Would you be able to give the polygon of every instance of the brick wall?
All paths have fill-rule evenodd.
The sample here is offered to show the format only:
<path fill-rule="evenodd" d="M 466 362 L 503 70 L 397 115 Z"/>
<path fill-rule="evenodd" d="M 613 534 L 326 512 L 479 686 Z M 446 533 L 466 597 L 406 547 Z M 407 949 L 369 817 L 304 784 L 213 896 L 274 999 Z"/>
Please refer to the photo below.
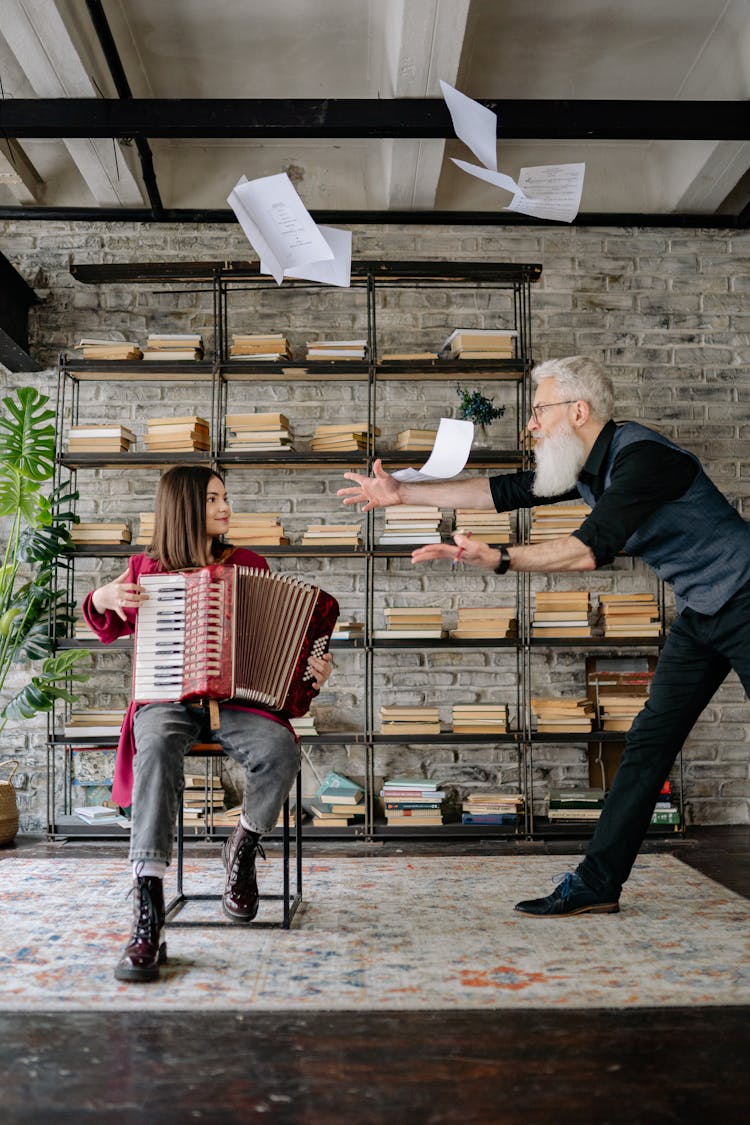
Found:
<path fill-rule="evenodd" d="M 544 273 L 532 292 L 532 333 L 536 360 L 585 351 L 606 361 L 615 383 L 619 416 L 654 425 L 699 456 L 717 484 L 750 519 L 750 458 L 746 455 L 750 382 L 750 234 L 731 231 L 688 231 L 672 229 L 382 227 L 354 230 L 354 257 L 541 262 Z M 186 286 L 150 291 L 148 286 L 83 286 L 71 280 L 70 262 L 242 259 L 249 251 L 238 227 L 0 223 L 3 251 L 44 300 L 31 314 L 31 351 L 50 367 L 38 376 L 0 374 L 4 389 L 30 382 L 51 394 L 56 356 L 83 336 L 112 331 L 143 342 L 148 331 L 201 331 L 210 343 L 210 295 Z M 750 710 L 738 679 L 732 674 L 693 731 L 683 757 L 690 818 L 697 823 L 747 823 L 750 819 Z M 391 652 L 376 657 L 377 698 L 400 703 L 439 703 L 445 720 L 451 703 L 504 699 L 515 709 L 515 658 L 511 652 L 470 650 L 463 653 Z M 234 295 L 230 330 L 284 330 L 298 349 L 309 337 L 365 335 L 364 293 L 284 289 Z M 377 308 L 381 347 L 435 348 L 461 322 L 492 325 L 508 314 L 502 299 L 480 291 L 391 289 Z M 349 520 L 334 494 L 342 482 L 338 473 L 235 471 L 228 480 L 236 510 L 279 510 L 293 538 L 310 522 Z M 407 560 L 376 563 L 376 609 L 402 602 L 443 605 L 449 625 L 456 606 L 503 602 L 512 588 L 476 574 L 412 568 Z M 318 422 L 362 419 L 366 406 L 363 387 L 344 383 L 257 386 L 243 383 L 230 387 L 230 409 L 283 410 L 301 438 L 309 436 Z M 81 419 L 122 420 L 140 432 L 153 414 L 208 413 L 207 388 L 194 384 L 121 384 L 91 383 L 81 388 Z M 451 785 L 513 783 L 517 766 L 511 749 L 383 748 L 377 754 L 376 774 L 421 770 Z M 138 512 L 151 510 L 156 473 L 79 473 L 82 518 L 128 518 L 136 526 Z M 378 396 L 378 416 L 385 440 L 407 425 L 428 426 L 457 407 L 454 383 L 384 383 Z M 45 750 L 42 724 L 8 725 L 1 752 L 22 757 L 20 799 L 23 828 L 38 829 L 45 823 Z M 361 714 L 364 672 L 361 654 L 338 654 L 335 677 L 317 704 L 319 729 L 356 725 Z M 337 594 L 345 617 L 362 612 L 364 563 L 324 559 L 285 563 Z M 593 591 L 655 589 L 648 570 L 623 559 L 604 571 L 573 579 L 534 577 L 534 589 L 587 585 Z M 584 681 L 584 655 L 569 651 L 532 657 L 534 691 L 581 692 Z M 535 792 L 541 796 L 547 784 L 587 780 L 586 762 L 579 748 L 539 746 L 534 757 Z M 125 655 L 105 652 L 97 655 L 87 697 L 99 707 L 126 702 L 130 663 Z M 315 749 L 305 770 L 306 791 L 329 765 L 356 776 L 364 772 L 360 750 Z M 510 409 L 492 428 L 489 445 L 511 445 L 515 428 L 513 387 L 495 385 L 488 392 Z M 78 569 L 79 594 L 120 571 L 114 563 L 82 560 Z"/>

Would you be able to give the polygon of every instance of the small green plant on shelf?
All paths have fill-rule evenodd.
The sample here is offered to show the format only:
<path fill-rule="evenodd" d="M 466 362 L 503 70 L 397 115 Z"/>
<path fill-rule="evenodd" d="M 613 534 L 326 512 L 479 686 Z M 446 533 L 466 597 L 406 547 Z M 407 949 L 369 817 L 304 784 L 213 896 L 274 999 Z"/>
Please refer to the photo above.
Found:
<path fill-rule="evenodd" d="M 75 605 L 64 590 L 55 590 L 54 577 L 57 558 L 72 546 L 68 526 L 78 518 L 69 507 L 78 496 L 65 485 L 44 492 L 54 477 L 54 412 L 47 408 L 48 397 L 27 386 L 2 400 L 6 412 L 0 415 L 0 517 L 9 527 L 0 568 L 0 700 L 4 701 L 0 713 L 0 731 L 9 719 L 27 719 L 53 708 L 56 700 L 73 702 L 72 682 L 84 682 L 89 676 L 76 667 L 90 655 L 72 650 L 55 654 L 56 639 L 68 634 Z M 29 665 L 30 681 L 7 700 L 3 689 L 13 666 Z M 35 670 L 30 665 L 41 661 Z"/>
<path fill-rule="evenodd" d="M 458 385 L 457 390 L 460 397 L 459 410 L 459 418 L 469 420 L 483 428 L 505 415 L 505 406 L 493 406 L 494 400 L 484 395 L 478 390 L 471 391 Z"/>

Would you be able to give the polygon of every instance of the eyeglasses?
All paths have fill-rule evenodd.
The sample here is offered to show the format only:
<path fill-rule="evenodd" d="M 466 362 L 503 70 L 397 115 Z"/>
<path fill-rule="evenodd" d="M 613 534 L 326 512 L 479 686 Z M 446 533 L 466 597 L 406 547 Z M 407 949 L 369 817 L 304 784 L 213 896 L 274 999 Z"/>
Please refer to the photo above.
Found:
<path fill-rule="evenodd" d="M 531 407 L 531 416 L 536 424 L 540 424 L 542 412 L 554 406 L 571 404 L 579 400 L 561 400 L 563 401 L 536 405 Z"/>

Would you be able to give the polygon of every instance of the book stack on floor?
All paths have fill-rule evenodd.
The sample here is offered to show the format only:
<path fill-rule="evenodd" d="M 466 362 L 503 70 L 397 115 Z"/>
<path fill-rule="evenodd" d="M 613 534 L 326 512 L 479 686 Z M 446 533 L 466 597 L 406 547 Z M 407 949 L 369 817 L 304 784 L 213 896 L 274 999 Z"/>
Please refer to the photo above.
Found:
<path fill-rule="evenodd" d="M 282 362 L 291 360 L 292 354 L 286 337 L 280 333 L 258 334 L 251 334 L 233 333 L 229 353 L 229 360 L 248 360 L 254 362 Z"/>
<path fill-rule="evenodd" d="M 290 719 L 290 723 L 296 735 L 301 738 L 315 736 L 319 733 L 316 728 L 314 715 L 310 712 L 304 715 Z"/>
<path fill-rule="evenodd" d="M 367 339 L 356 339 L 354 340 L 332 340 L 308 341 L 306 359 L 310 361 L 327 362 L 343 359 L 348 360 L 362 360 L 366 358 L 367 352 Z"/>
<path fill-rule="evenodd" d="M 497 791 L 479 791 L 468 794 L 462 805 L 462 824 L 497 825 L 518 825 L 518 817 L 522 814 L 524 805 L 523 797 L 516 793 L 505 793 Z"/>
<path fill-rule="evenodd" d="M 218 775 L 198 773 L 194 774 L 186 773 L 184 778 L 185 786 L 183 792 L 183 823 L 188 824 L 207 824 L 216 823 L 216 815 L 224 812 L 225 793 L 221 779 Z"/>
<path fill-rule="evenodd" d="M 507 704 L 466 704 L 452 706 L 452 729 L 455 734 L 506 734 L 508 727 L 508 709 Z"/>
<path fill-rule="evenodd" d="M 309 805 L 313 817 L 312 822 L 315 827 L 347 827 L 355 818 L 364 817 L 365 810 L 363 789 L 349 778 L 334 771 L 329 771 L 323 779 Z"/>
<path fill-rule="evenodd" d="M 535 605 L 532 623 L 532 638 L 555 638 L 588 637 L 592 635 L 590 620 L 591 603 L 589 590 L 571 590 L 569 591 L 548 591 L 538 592 L 534 595 Z"/>
<path fill-rule="evenodd" d="M 433 430 L 421 429 L 407 429 L 398 433 L 396 439 L 394 448 L 399 451 L 428 452 L 433 448 L 437 432 Z"/>
<path fill-rule="evenodd" d="M 662 629 L 659 607 L 652 595 L 648 593 L 637 593 L 633 594 L 599 594 L 600 622 L 603 628 L 603 636 L 612 638 L 631 637 L 647 637 L 660 636 Z"/>
<path fill-rule="evenodd" d="M 129 452 L 136 441 L 136 435 L 128 428 L 119 424 L 96 423 L 88 425 L 79 425 L 71 426 L 68 436 L 67 445 L 67 453 L 84 452 L 94 452 L 98 453 L 111 452 L 120 453 Z"/>
<path fill-rule="evenodd" d="M 538 506 L 531 509 L 530 543 L 533 543 L 568 535 L 577 530 L 581 525 L 583 521 L 591 512 L 590 506 L 582 503 L 564 503 L 546 506 Z"/>
<path fill-rule="evenodd" d="M 302 545 L 314 546 L 322 549 L 331 546 L 361 547 L 362 543 L 360 535 L 361 524 L 310 524 L 303 534 L 301 541 Z"/>
<path fill-rule="evenodd" d="M 123 522 L 97 522 L 82 522 L 71 525 L 70 531 L 72 543 L 79 545 L 117 545 L 131 543 L 131 532 L 129 526 Z"/>
<path fill-rule="evenodd" d="M 325 425 L 318 425 L 310 441 L 310 446 L 313 451 L 323 453 L 360 452 L 365 451 L 367 447 L 368 426 L 366 422 L 360 423 L 348 423 Z M 372 437 L 380 436 L 380 429 L 372 424 L 369 428 Z"/>
<path fill-rule="evenodd" d="M 488 360 L 511 359 L 514 355 L 514 342 L 518 332 L 495 329 L 457 328 L 450 335 L 442 346 L 440 357 L 453 360 L 484 359 Z"/>
<path fill-rule="evenodd" d="M 226 450 L 233 451 L 261 452 L 268 451 L 281 452 L 294 450 L 294 438 L 288 418 L 282 413 L 276 412 L 266 413 L 245 413 L 227 414 L 225 419 L 226 433 Z"/>
<path fill-rule="evenodd" d="M 379 793 L 384 802 L 386 821 L 389 826 L 404 827 L 415 827 L 444 824 L 441 808 L 446 793 L 439 788 L 437 782 L 422 779 L 405 777 L 397 777 L 385 781 Z"/>
<path fill-rule="evenodd" d="M 183 416 L 149 419 L 143 440 L 148 452 L 186 452 L 210 450 L 210 427 L 206 420 L 198 416 Z"/>
<path fill-rule="evenodd" d="M 143 354 L 143 358 L 148 361 L 167 361 L 202 360 L 204 355 L 203 340 L 201 334 L 171 334 L 153 333 L 148 336 Z"/>
<path fill-rule="evenodd" d="M 599 710 L 599 725 L 602 730 L 625 732 L 629 730 L 635 717 L 645 705 L 653 675 L 653 671 L 626 672 L 611 670 L 595 670 L 588 673 L 587 682 L 589 696 L 594 699 Z"/>
<path fill-rule="evenodd" d="M 495 607 L 490 606 L 481 608 L 459 607 L 457 611 L 457 626 L 450 634 L 455 640 L 485 638 L 498 638 L 515 637 L 517 633 L 517 619 L 515 607 Z"/>
<path fill-rule="evenodd" d="M 551 788 L 547 798 L 547 814 L 550 820 L 576 822 L 595 822 L 599 819 L 605 800 L 605 790 L 600 788 L 561 789 L 557 788 Z"/>
<path fill-rule="evenodd" d="M 651 819 L 651 825 L 673 826 L 677 829 L 680 825 L 680 810 L 673 802 L 671 783 L 668 778 L 664 784 L 657 800 Z"/>
<path fill-rule="evenodd" d="M 438 707 L 417 707 L 385 705 L 380 707 L 381 734 L 399 736 L 407 735 L 439 735 L 441 732 Z"/>
<path fill-rule="evenodd" d="M 289 540 L 280 521 L 280 513 L 239 513 L 233 512 L 230 517 L 226 537 L 229 542 L 236 546 L 276 546 L 289 544 Z"/>
<path fill-rule="evenodd" d="M 364 637 L 364 623 L 353 619 L 339 619 L 336 623 L 333 630 L 332 639 L 339 640 L 356 640 Z"/>
<path fill-rule="evenodd" d="M 123 709 L 82 709 L 73 712 L 65 724 L 63 733 L 65 738 L 72 741 L 78 738 L 89 738 L 118 739 L 125 713 Z"/>
<path fill-rule="evenodd" d="M 508 512 L 496 513 L 491 511 L 478 509 L 455 509 L 454 529 L 466 534 L 470 533 L 473 538 L 488 544 L 509 543 L 511 538 L 510 518 Z"/>
<path fill-rule="evenodd" d="M 373 636 L 377 639 L 442 639 L 445 635 L 442 620 L 442 612 L 440 608 L 393 607 L 384 609 L 387 628 L 374 630 Z"/>
<path fill-rule="evenodd" d="M 532 713 L 537 717 L 537 733 L 571 733 L 578 734 L 591 732 L 595 715 L 595 706 L 588 697 L 573 698 L 569 697 L 532 697 L 531 702 Z"/>
<path fill-rule="evenodd" d="M 399 505 L 385 509 L 384 520 L 384 530 L 378 541 L 380 545 L 390 545 L 439 543 L 441 539 L 439 529 L 442 518 L 442 510 L 438 507 L 423 505 Z"/>
<path fill-rule="evenodd" d="M 83 360 L 142 360 L 143 352 L 137 343 L 129 341 L 106 340 L 82 338 L 75 348 L 83 350 Z"/>

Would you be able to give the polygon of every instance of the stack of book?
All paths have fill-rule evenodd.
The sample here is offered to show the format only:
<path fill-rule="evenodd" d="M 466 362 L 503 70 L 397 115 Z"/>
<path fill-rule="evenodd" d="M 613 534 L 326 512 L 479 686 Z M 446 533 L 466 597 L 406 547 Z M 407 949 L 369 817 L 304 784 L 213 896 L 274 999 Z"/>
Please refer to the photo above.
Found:
<path fill-rule="evenodd" d="M 481 608 L 459 607 L 457 611 L 457 627 L 450 633 L 454 639 L 495 638 L 513 637 L 517 635 L 517 622 L 516 611 L 514 607 L 494 607 L 490 606 Z"/>
<path fill-rule="evenodd" d="M 292 451 L 294 447 L 294 439 L 288 419 L 283 413 L 249 413 L 227 414 L 225 419 L 226 431 L 226 450 L 257 452 L 262 451 Z"/>
<path fill-rule="evenodd" d="M 532 622 L 532 636 L 536 638 L 587 637 L 592 635 L 589 617 L 591 608 L 589 591 L 584 590 L 572 591 L 548 591 L 536 593 L 534 614 Z"/>
<path fill-rule="evenodd" d="M 587 697 L 572 698 L 568 697 L 532 697 L 531 702 L 532 713 L 537 717 L 537 733 L 584 733 L 591 732 L 595 715 L 594 703 Z"/>
<path fill-rule="evenodd" d="M 524 805 L 523 797 L 516 793 L 509 794 L 497 791 L 483 791 L 470 793 L 462 803 L 462 824 L 470 824 L 501 825 L 505 824 L 516 825 L 520 814 L 522 814 Z"/>
<path fill-rule="evenodd" d="M 85 619 L 82 618 L 75 621 L 73 633 L 75 640 L 90 643 L 98 643 L 98 636 Z"/>
<path fill-rule="evenodd" d="M 387 628 L 374 630 L 374 638 L 379 639 L 440 639 L 444 637 L 441 608 L 392 607 L 383 609 Z"/>
<path fill-rule="evenodd" d="M 631 637 L 660 636 L 662 629 L 659 608 L 653 596 L 647 592 L 633 594 L 599 594 L 600 623 L 603 627 L 603 636 L 612 638 Z"/>
<path fill-rule="evenodd" d="M 463 533 L 470 533 L 473 538 L 488 544 L 508 543 L 511 538 L 510 518 L 507 512 L 497 513 L 484 509 L 455 509 L 454 529 Z"/>
<path fill-rule="evenodd" d="M 334 627 L 332 639 L 341 640 L 355 640 L 364 637 L 364 623 L 353 619 L 339 619 Z"/>
<path fill-rule="evenodd" d="M 568 535 L 578 529 L 584 520 L 591 512 L 590 506 L 582 503 L 564 503 L 545 506 L 538 506 L 531 509 L 530 543 L 533 543 Z"/>
<path fill-rule="evenodd" d="M 486 704 L 452 705 L 452 729 L 455 734 L 502 734 L 507 733 L 508 725 L 508 709 L 507 704 L 492 705 Z"/>
<path fill-rule="evenodd" d="M 380 545 L 416 544 L 437 543 L 441 541 L 439 530 L 443 512 L 438 507 L 423 505 L 399 505 L 385 509 L 384 530 L 378 541 Z"/>
<path fill-rule="evenodd" d="M 316 728 L 314 716 L 310 711 L 303 716 L 296 717 L 290 720 L 291 725 L 295 733 L 301 738 L 315 736 L 319 733 Z"/>
<path fill-rule="evenodd" d="M 402 351 L 396 352 L 384 353 L 380 358 L 380 362 L 407 361 L 435 361 L 438 357 L 437 353 L 428 351 Z"/>
<path fill-rule="evenodd" d="M 246 334 L 237 333 L 232 334 L 229 355 L 230 360 L 246 359 L 254 362 L 258 361 L 269 362 L 290 360 L 292 355 L 288 342 L 284 335 L 280 333 L 260 334 Z"/>
<path fill-rule="evenodd" d="M 323 548 L 331 546 L 343 546 L 358 547 L 362 546 L 360 536 L 361 524 L 343 524 L 313 524 L 308 526 L 301 539 L 302 544 Z"/>
<path fill-rule="evenodd" d="M 365 809 L 363 788 L 349 778 L 334 771 L 328 771 L 309 804 L 313 816 L 312 823 L 318 827 L 345 827 L 351 823 L 353 818 L 364 816 Z"/>
<path fill-rule="evenodd" d="M 136 435 L 128 428 L 119 424 L 94 423 L 89 425 L 77 425 L 70 428 L 67 445 L 68 453 L 81 452 L 94 452 L 98 453 L 109 452 L 129 452 L 131 447 L 136 442 Z"/>
<path fill-rule="evenodd" d="M 442 345 L 441 356 L 448 359 L 512 359 L 514 354 L 514 341 L 518 332 L 492 329 L 456 328 Z"/>
<path fill-rule="evenodd" d="M 619 731 L 629 730 L 633 720 L 646 703 L 653 672 L 646 670 L 638 672 L 609 670 L 594 670 L 587 673 L 588 694 L 595 700 L 599 710 L 599 722 L 602 730 Z"/>
<path fill-rule="evenodd" d="M 648 697 L 648 689 L 641 693 L 628 695 L 624 694 L 611 694 L 606 692 L 599 692 L 598 696 L 600 729 L 604 731 L 611 731 L 626 732 L 630 729 L 635 718 L 644 707 Z"/>
<path fill-rule="evenodd" d="M 242 805 L 237 805 L 227 809 L 214 809 L 212 817 L 212 823 L 213 827 L 223 827 L 236 828 L 239 822 L 242 809 Z"/>
<path fill-rule="evenodd" d="M 87 545 L 109 545 L 130 543 L 131 539 L 131 532 L 129 526 L 123 522 L 100 522 L 81 522 L 77 524 L 72 524 L 70 529 L 71 539 L 74 544 Z"/>
<path fill-rule="evenodd" d="M 237 546 L 268 546 L 287 545 L 289 540 L 280 521 L 280 513 L 239 513 L 233 512 L 230 517 L 226 536 L 229 542 Z"/>
<path fill-rule="evenodd" d="M 324 453 L 332 453 L 362 451 L 366 450 L 368 427 L 366 423 L 353 423 L 322 425 L 318 425 L 310 441 L 310 446 L 313 451 Z M 380 429 L 372 424 L 369 431 L 375 436 L 380 436 Z"/>
<path fill-rule="evenodd" d="M 676 829 L 680 824 L 680 810 L 672 801 L 671 783 L 668 778 L 663 786 L 651 817 L 651 825 L 673 825 Z"/>
<path fill-rule="evenodd" d="M 143 439 L 149 452 L 164 451 L 175 452 L 210 451 L 210 427 L 206 420 L 198 416 L 182 416 L 148 419 L 146 432 Z"/>
<path fill-rule="evenodd" d="M 403 827 L 430 825 L 441 825 L 443 821 L 441 805 L 446 793 L 438 787 L 438 782 L 404 777 L 386 780 L 380 792 L 384 802 L 386 820 L 388 824 Z"/>
<path fill-rule="evenodd" d="M 180 334 L 153 333 L 148 336 L 143 354 L 144 360 L 157 361 L 170 361 L 199 360 L 203 358 L 204 352 L 202 335 L 192 333 Z"/>
<path fill-rule="evenodd" d="M 331 361 L 339 359 L 354 360 L 361 360 L 367 357 L 367 341 L 363 339 L 357 340 L 334 340 L 308 341 L 306 359 L 314 361 Z"/>
<path fill-rule="evenodd" d="M 82 338 L 75 348 L 83 350 L 83 360 L 139 360 L 143 358 L 143 352 L 137 343 L 130 341 L 102 340 Z"/>
<path fill-rule="evenodd" d="M 408 429 L 399 432 L 396 438 L 395 449 L 400 451 L 427 452 L 432 450 L 436 436 L 437 431 L 425 429 Z"/>
<path fill-rule="evenodd" d="M 547 799 L 547 814 L 550 820 L 562 820 L 574 822 L 594 822 L 599 819 L 605 800 L 605 789 L 597 788 L 564 789 L 554 788 L 549 791 Z"/>
<path fill-rule="evenodd" d="M 147 513 L 139 513 L 139 532 L 137 537 L 134 541 L 136 545 L 146 546 L 150 545 L 153 539 L 155 514 L 152 512 Z"/>
<path fill-rule="evenodd" d="M 74 806 L 72 811 L 79 819 L 85 823 L 100 825 L 113 824 L 119 824 L 120 820 L 119 808 L 113 803 L 108 805 Z"/>
<path fill-rule="evenodd" d="M 194 774 L 186 773 L 184 779 L 183 802 L 183 820 L 185 824 L 215 822 L 215 816 L 224 810 L 225 792 L 220 777 L 211 774 L 207 776 L 201 773 Z"/>
<path fill-rule="evenodd" d="M 380 707 L 381 733 L 399 737 L 407 735 L 439 735 L 441 732 L 438 707 L 418 707 L 386 705 Z"/>
<path fill-rule="evenodd" d="M 87 709 L 73 712 L 65 724 L 63 733 L 65 738 L 72 740 L 78 738 L 101 738 L 105 739 L 118 738 L 125 712 L 121 709 Z"/>

